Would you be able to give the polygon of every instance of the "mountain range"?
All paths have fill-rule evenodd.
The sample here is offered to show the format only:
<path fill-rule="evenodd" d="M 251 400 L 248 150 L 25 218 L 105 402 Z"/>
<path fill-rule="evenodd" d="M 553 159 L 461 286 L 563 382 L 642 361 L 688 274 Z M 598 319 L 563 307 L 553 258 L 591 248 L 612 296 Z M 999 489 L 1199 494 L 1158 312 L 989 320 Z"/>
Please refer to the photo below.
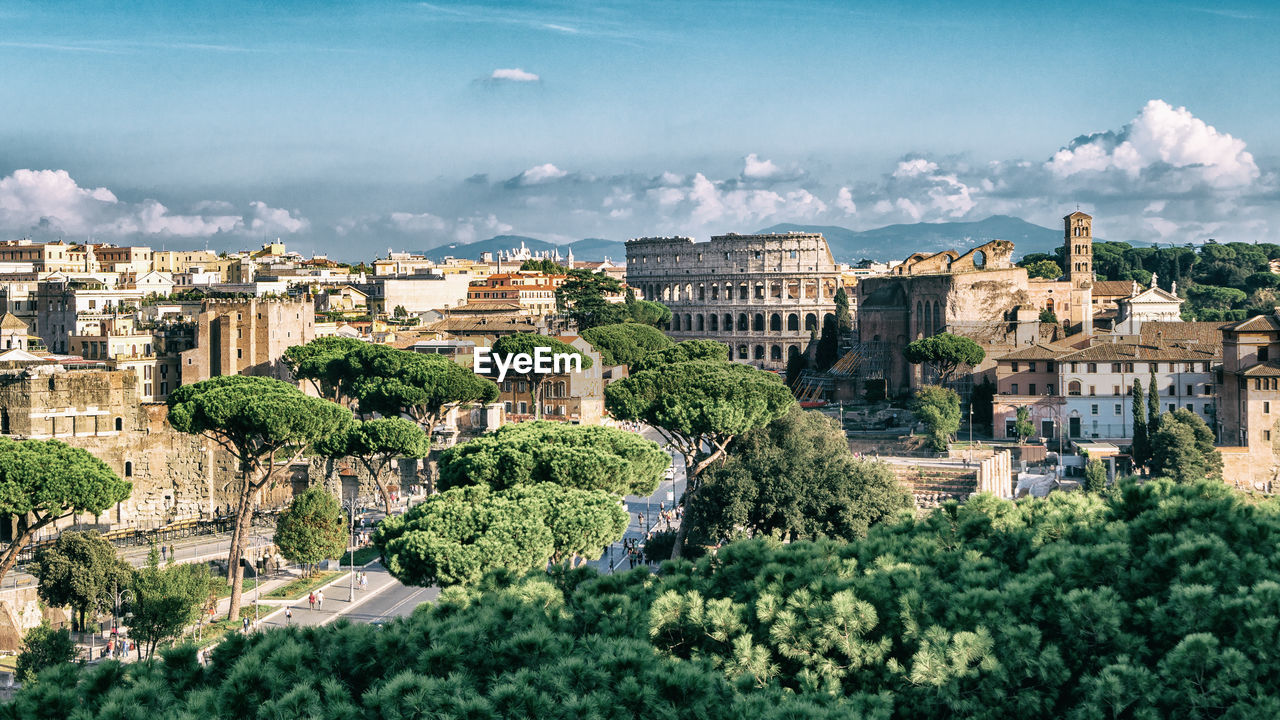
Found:
<path fill-rule="evenodd" d="M 1016 244 L 1015 257 L 1033 253 L 1051 253 L 1063 243 L 1062 232 L 1006 215 L 994 215 L 978 221 L 962 222 L 898 224 L 862 231 L 856 231 L 838 226 L 803 225 L 789 223 L 777 224 L 757 231 L 763 233 L 803 232 L 824 234 L 837 262 L 854 262 L 861 259 L 883 261 L 903 259 L 914 252 L 937 252 L 953 248 L 960 251 L 996 239 L 1010 240 Z M 536 252 L 559 250 L 563 257 L 571 248 L 576 260 L 602 260 L 607 257 L 616 263 L 625 262 L 625 246 L 623 242 L 597 238 L 589 238 L 566 244 L 558 244 L 519 235 L 501 235 L 486 240 L 464 244 L 453 243 L 421 252 L 427 257 L 439 261 L 447 256 L 476 259 L 484 252 L 497 252 L 519 248 L 522 242 L 529 250 Z"/>

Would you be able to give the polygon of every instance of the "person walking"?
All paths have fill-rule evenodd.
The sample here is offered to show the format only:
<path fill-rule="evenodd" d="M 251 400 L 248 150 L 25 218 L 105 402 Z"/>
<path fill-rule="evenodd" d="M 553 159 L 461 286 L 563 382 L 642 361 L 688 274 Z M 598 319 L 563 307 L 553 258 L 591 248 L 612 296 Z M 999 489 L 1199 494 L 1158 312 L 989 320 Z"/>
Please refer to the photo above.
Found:
<path fill-rule="evenodd" d="M 286 627 L 290 625 L 290 623 L 292 616 L 292 610 L 291 606 L 286 606 L 285 613 Z"/>
<path fill-rule="evenodd" d="M 163 563 L 167 558 L 167 546 L 161 544 L 160 549 L 161 559 Z"/>
<path fill-rule="evenodd" d="M 311 611 L 315 611 L 315 607 L 317 599 L 315 591 L 314 591 L 309 594 L 308 599 Z"/>
<path fill-rule="evenodd" d="M 242 623 L 243 631 L 246 635 L 249 633 L 250 624 L 250 620 L 247 616 L 242 619 Z"/>
<path fill-rule="evenodd" d="M 322 590 L 318 590 L 316 594 L 317 600 L 317 610 L 322 612 L 324 599 L 324 594 Z"/>

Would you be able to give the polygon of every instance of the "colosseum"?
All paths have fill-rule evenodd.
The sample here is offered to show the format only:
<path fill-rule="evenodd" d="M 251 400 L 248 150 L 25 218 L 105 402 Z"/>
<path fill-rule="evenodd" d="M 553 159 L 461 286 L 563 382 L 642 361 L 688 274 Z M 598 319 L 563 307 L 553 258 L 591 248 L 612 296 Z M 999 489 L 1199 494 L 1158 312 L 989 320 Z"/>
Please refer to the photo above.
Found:
<path fill-rule="evenodd" d="M 699 243 L 688 237 L 636 238 L 627 242 L 627 282 L 647 298 L 667 304 L 673 312 L 669 333 L 674 340 L 707 339 L 720 341 L 728 346 L 731 359 L 773 371 L 783 369 L 790 354 L 806 350 L 811 330 L 817 330 L 829 315 L 834 321 L 834 300 L 841 278 L 826 241 L 821 234 L 790 233 L 777 234 L 713 236 L 709 242 Z"/>

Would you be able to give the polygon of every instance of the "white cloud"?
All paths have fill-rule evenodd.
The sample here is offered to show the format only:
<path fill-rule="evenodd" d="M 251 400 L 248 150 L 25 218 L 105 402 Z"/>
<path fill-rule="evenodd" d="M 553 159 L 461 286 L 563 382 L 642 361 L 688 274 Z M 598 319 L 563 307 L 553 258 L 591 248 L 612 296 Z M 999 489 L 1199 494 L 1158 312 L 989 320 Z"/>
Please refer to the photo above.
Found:
<path fill-rule="evenodd" d="M 247 217 L 249 221 L 248 226 L 249 230 L 256 233 L 278 233 L 293 234 L 307 229 L 309 223 L 305 218 L 296 217 L 288 210 L 270 207 L 260 201 L 250 202 L 251 212 Z"/>
<path fill-rule="evenodd" d="M 1133 178 L 1156 166 L 1166 166 L 1190 173 L 1192 182 L 1198 180 L 1214 187 L 1225 188 L 1248 185 L 1259 178 L 1260 171 L 1244 142 L 1226 133 L 1222 133 L 1193 115 L 1184 107 L 1175 108 L 1163 100 L 1153 99 L 1144 106 L 1137 117 L 1117 132 L 1102 133 L 1079 138 L 1053 155 L 1046 166 L 1057 177 L 1067 177 L 1084 172 L 1102 172 L 1115 169 Z"/>
<path fill-rule="evenodd" d="M 540 76 L 534 73 L 528 72 L 520 68 L 500 68 L 493 71 L 490 77 L 490 81 L 502 82 L 533 83 L 540 82 Z"/>
<path fill-rule="evenodd" d="M 915 158 L 901 161 L 892 175 L 896 178 L 908 178 L 932 174 L 938 170 L 937 164 L 924 158 Z"/>
<path fill-rule="evenodd" d="M 448 227 L 448 223 L 444 219 L 430 213 L 420 213 L 394 212 L 389 215 L 389 219 L 392 225 L 402 232 L 410 233 L 439 232 L 443 231 Z"/>
<path fill-rule="evenodd" d="M 508 187 L 518 187 L 536 185 L 549 182 L 563 178 L 568 175 L 567 171 L 562 170 L 552 163 L 546 163 L 525 170 L 507 182 Z"/>
<path fill-rule="evenodd" d="M 847 215 L 855 215 L 857 212 L 857 206 L 852 197 L 852 192 L 849 187 L 841 187 L 838 193 L 835 203 L 836 207 L 843 211 Z"/>
<path fill-rule="evenodd" d="M 756 153 L 746 155 L 743 177 L 749 179 L 766 179 L 779 175 L 782 170 L 770 160 L 761 160 Z"/>

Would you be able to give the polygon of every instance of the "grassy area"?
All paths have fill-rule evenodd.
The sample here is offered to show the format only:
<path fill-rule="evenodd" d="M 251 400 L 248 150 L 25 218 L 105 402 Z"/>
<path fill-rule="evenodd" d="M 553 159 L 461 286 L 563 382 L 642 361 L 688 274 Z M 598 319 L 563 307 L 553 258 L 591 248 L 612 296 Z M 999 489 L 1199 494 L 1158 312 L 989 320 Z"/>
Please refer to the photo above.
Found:
<path fill-rule="evenodd" d="M 354 556 L 354 565 L 360 566 L 378 558 L 380 554 L 375 546 L 368 546 L 370 547 L 361 548 L 355 551 Z M 348 552 L 342 558 L 341 563 L 344 567 L 352 565 L 352 553 Z"/>
<path fill-rule="evenodd" d="M 268 593 L 263 597 L 271 599 L 288 599 L 293 600 L 300 599 L 306 595 L 312 590 L 320 587 L 334 580 L 340 576 L 345 577 L 348 573 L 340 571 L 318 572 L 309 578 L 299 578 Z"/>
<path fill-rule="evenodd" d="M 245 578 L 243 581 L 242 595 L 248 595 L 258 586 L 258 579 L 254 578 Z M 226 585 L 219 590 L 217 598 L 226 598 L 230 596 L 231 592 L 231 585 Z"/>
<path fill-rule="evenodd" d="M 5 656 L 0 656 L 0 670 L 11 672 L 16 672 L 17 655 L 7 655 Z"/>
<path fill-rule="evenodd" d="M 200 638 L 198 643 L 202 648 L 218 643 L 227 633 L 242 631 L 242 621 L 222 618 L 214 622 L 206 622 L 200 630 Z M 239 617 L 252 619 L 254 615 L 254 606 L 250 604 L 241 607 Z M 265 615 L 276 609 L 272 607 L 264 606 L 259 609 L 260 615 Z M 196 635 L 196 629 L 188 630 L 188 637 L 194 641 Z"/>

